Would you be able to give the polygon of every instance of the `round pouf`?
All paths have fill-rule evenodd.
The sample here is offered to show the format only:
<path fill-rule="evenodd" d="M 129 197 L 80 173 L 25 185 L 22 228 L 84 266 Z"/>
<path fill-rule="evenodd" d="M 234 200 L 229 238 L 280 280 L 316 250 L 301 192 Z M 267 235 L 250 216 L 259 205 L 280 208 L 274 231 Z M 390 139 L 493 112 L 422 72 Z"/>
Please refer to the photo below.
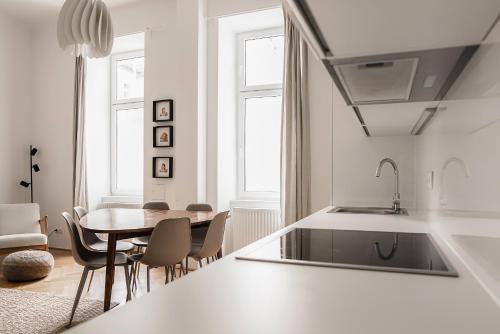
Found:
<path fill-rule="evenodd" d="M 36 250 L 29 250 L 25 251 L 21 251 L 10 254 L 2 261 L 2 269 L 3 275 L 7 280 L 17 282 L 36 280 L 47 276 L 51 271 L 54 265 L 54 258 L 49 252 Z"/>

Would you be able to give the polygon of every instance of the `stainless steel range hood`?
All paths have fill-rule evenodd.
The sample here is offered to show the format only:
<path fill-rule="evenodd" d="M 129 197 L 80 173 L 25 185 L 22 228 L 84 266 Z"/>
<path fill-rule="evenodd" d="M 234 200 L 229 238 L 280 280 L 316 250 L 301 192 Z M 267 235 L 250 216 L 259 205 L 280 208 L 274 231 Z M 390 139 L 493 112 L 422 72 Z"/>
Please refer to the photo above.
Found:
<path fill-rule="evenodd" d="M 401 52 L 368 55 L 369 48 L 359 47 L 350 47 L 352 41 L 346 42 L 339 37 L 338 27 L 328 21 L 328 15 L 324 15 L 326 9 L 333 10 L 335 6 L 342 8 L 341 5 L 319 0 L 284 0 L 284 5 L 291 18 L 304 36 L 313 52 L 326 68 L 335 83 L 347 105 L 351 106 L 366 136 L 376 135 L 420 135 L 438 112 L 439 102 L 445 99 L 447 93 L 458 78 L 479 47 L 480 39 L 462 39 L 464 44 L 450 43 L 442 43 L 447 46 L 442 48 L 436 47 L 437 43 L 429 43 L 429 48 L 424 50 L 425 42 L 414 49 L 407 43 L 402 43 Z M 396 131 L 380 131 L 382 127 L 377 123 L 386 122 L 389 114 L 394 115 L 399 122 L 395 122 Z M 378 117 L 372 113 L 366 118 L 371 120 L 371 124 L 366 123 L 363 115 L 367 116 L 368 110 L 382 110 L 383 104 L 392 104 L 391 108 L 386 109 L 387 113 L 376 112 L 382 116 Z M 415 110 L 415 105 L 422 109 L 417 111 L 418 115 L 412 113 L 411 117 L 402 109 Z M 335 51 L 335 41 L 344 41 L 340 44 L 340 58 Z M 400 108 L 405 116 L 399 117 L 394 110 Z M 355 34 L 363 42 L 359 32 Z M 415 103 L 411 106 L 404 107 L 408 103 Z M 366 29 L 369 25 L 360 25 Z M 371 49 L 378 50 L 372 44 Z M 385 39 L 376 36 L 380 41 Z M 372 32 L 366 32 L 369 37 Z M 357 50 L 363 50 L 356 55 Z M 320 17 L 318 22 L 315 16 Z M 375 30 L 384 32 L 384 29 Z M 314 7 L 315 15 L 311 9 Z M 391 37 L 387 35 L 389 42 Z M 392 24 L 396 27 L 393 19 Z"/>
<path fill-rule="evenodd" d="M 334 59 L 327 60 L 333 69 L 331 73 L 347 104 L 353 106 L 388 103 L 435 101 L 443 99 L 449 89 L 458 77 L 478 47 L 478 45 L 456 47 L 379 55 Z"/>

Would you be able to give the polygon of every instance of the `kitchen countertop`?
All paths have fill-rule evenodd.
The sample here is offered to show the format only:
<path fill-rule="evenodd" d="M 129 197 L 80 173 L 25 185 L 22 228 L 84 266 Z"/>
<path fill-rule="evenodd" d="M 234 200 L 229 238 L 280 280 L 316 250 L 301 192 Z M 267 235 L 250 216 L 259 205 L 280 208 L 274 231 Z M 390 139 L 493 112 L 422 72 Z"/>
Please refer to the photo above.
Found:
<path fill-rule="evenodd" d="M 387 216 L 325 213 L 331 208 L 326 208 L 298 222 L 165 286 L 95 319 L 74 328 L 68 333 L 194 333 L 198 334 L 225 333 L 385 333 L 498 333 L 500 329 L 500 289 L 499 285 L 500 269 L 491 264 L 496 258 L 485 257 L 484 252 L 496 249 L 495 237 L 500 237 L 500 220 L 492 218 L 474 218 L 410 212 L 410 216 Z M 459 278 L 283 264 L 238 260 L 234 257 L 257 248 L 295 227 L 327 228 L 400 232 L 425 232 L 430 233 L 459 274 Z"/>

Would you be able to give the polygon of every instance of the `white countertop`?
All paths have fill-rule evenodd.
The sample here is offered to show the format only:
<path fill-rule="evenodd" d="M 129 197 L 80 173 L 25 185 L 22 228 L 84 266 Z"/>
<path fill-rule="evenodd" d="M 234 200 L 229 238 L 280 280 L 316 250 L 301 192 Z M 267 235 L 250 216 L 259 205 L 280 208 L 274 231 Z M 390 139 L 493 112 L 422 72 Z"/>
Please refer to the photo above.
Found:
<path fill-rule="evenodd" d="M 473 219 L 458 217 L 426 216 L 410 212 L 410 217 L 339 214 L 328 214 L 326 208 L 274 234 L 165 286 L 95 319 L 74 328 L 70 333 L 194 333 L 198 334 L 245 333 L 343 333 L 399 333 L 500 333 L 500 287 L 490 259 L 481 259 L 481 251 L 495 249 L 495 239 L 486 247 L 480 239 L 464 239 L 454 235 L 500 236 L 500 222 L 495 219 Z M 251 249 L 257 248 L 294 227 L 326 228 L 405 232 L 430 232 L 460 276 L 459 278 L 283 264 L 235 260 L 235 254 L 247 254 Z"/>

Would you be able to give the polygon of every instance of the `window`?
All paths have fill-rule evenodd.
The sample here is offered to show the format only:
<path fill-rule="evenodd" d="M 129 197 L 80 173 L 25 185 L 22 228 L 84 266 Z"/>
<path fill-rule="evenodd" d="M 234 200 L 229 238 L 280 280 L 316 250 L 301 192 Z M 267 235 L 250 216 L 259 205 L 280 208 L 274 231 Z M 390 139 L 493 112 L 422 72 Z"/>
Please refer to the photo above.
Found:
<path fill-rule="evenodd" d="M 280 184 L 280 151 L 282 88 L 284 45 L 284 37 L 281 28 L 240 34 L 238 46 L 239 62 L 239 88 L 238 97 L 239 101 L 238 118 L 238 193 L 240 198 L 279 198 Z"/>
<path fill-rule="evenodd" d="M 142 196 L 143 190 L 143 136 L 144 114 L 144 52 L 130 52 L 112 55 L 111 66 L 112 73 L 111 80 L 111 177 L 111 196 Z"/>

